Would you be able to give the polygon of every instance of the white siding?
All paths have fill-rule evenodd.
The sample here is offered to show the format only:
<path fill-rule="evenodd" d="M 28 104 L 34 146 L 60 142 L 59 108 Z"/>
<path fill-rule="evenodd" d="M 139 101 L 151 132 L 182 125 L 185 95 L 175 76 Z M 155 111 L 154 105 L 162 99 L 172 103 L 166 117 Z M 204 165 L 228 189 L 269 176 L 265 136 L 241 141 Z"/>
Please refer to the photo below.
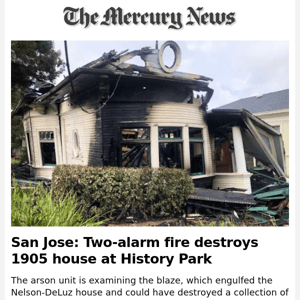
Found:
<path fill-rule="evenodd" d="M 246 189 L 245 193 L 250 194 L 251 194 L 251 185 L 250 178 L 252 174 L 248 173 L 243 174 L 239 173 L 217 173 L 213 181 L 213 189 L 217 189 L 234 188 Z M 240 191 L 239 193 L 244 193 Z"/>
<path fill-rule="evenodd" d="M 52 108 L 48 108 L 47 114 L 41 114 L 31 109 L 24 113 L 24 129 L 25 133 L 29 132 L 32 157 L 32 167 L 37 168 L 43 168 L 42 162 L 41 151 L 39 136 L 39 131 L 54 131 L 54 137 L 56 157 L 56 163 L 60 164 L 62 160 L 61 151 L 61 146 L 59 124 L 59 119 L 57 114 Z"/>
<path fill-rule="evenodd" d="M 194 99 L 194 104 L 183 103 L 165 102 L 154 104 L 150 107 L 148 111 L 149 115 L 147 116 L 146 121 L 149 125 L 164 126 L 192 127 L 198 127 L 203 128 L 204 151 L 205 165 L 205 169 L 206 175 L 213 173 L 212 158 L 211 147 L 208 128 L 205 122 L 204 118 L 204 114 L 203 110 L 199 108 L 200 104 L 198 99 Z M 184 143 L 190 143 L 187 139 Z M 184 157 L 188 156 L 185 152 Z M 201 176 L 197 176 L 198 178 Z"/>
<path fill-rule="evenodd" d="M 69 102 L 64 102 L 61 107 L 62 134 L 63 148 L 63 164 L 70 164 L 93 165 L 101 165 L 102 161 L 101 157 L 102 155 L 102 141 L 101 118 L 96 116 L 93 109 L 85 109 L 91 113 L 84 112 L 80 107 L 74 107 L 69 105 Z M 78 154 L 74 153 L 74 131 L 76 131 L 78 135 L 79 145 L 79 149 Z"/>

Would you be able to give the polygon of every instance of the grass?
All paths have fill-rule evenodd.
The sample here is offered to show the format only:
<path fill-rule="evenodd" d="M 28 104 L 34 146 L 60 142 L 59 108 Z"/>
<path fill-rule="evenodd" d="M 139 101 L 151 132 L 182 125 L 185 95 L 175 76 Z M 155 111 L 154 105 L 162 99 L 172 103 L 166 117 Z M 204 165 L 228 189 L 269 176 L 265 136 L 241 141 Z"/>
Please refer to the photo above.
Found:
<path fill-rule="evenodd" d="M 51 195 L 51 191 L 47 191 L 42 188 L 42 186 L 39 186 L 32 191 L 24 190 L 20 189 L 15 182 L 14 187 L 11 193 L 11 226 L 86 226 L 98 226 L 103 225 L 104 221 L 98 221 L 100 216 L 95 216 L 92 218 L 85 220 L 83 217 L 83 208 L 78 208 L 76 197 L 67 197 L 63 199 L 52 199 Z"/>
<path fill-rule="evenodd" d="M 225 215 L 224 214 L 223 218 L 218 221 L 210 221 L 203 223 L 203 220 L 200 219 L 200 215 L 199 214 L 197 225 L 201 227 L 233 227 L 237 226 L 237 225 L 232 217 L 232 219 L 227 218 L 229 217 Z"/>

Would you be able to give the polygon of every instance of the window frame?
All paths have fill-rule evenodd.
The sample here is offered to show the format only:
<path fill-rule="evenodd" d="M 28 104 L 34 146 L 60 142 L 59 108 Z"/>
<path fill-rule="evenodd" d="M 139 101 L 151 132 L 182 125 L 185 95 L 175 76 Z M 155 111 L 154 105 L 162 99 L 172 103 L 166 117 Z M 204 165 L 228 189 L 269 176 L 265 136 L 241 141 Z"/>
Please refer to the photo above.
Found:
<path fill-rule="evenodd" d="M 119 157 L 119 161 L 118 165 L 123 168 L 122 155 L 122 145 L 125 144 L 148 144 L 149 162 L 149 167 L 151 167 L 151 126 L 148 125 L 144 123 L 122 123 L 118 125 L 117 133 L 118 131 L 117 139 L 119 142 L 119 149 L 120 149 L 118 157 Z M 122 130 L 127 129 L 138 129 L 141 128 L 149 129 L 149 138 L 147 139 L 133 140 L 135 139 L 129 140 L 123 139 L 122 134 Z"/>
<path fill-rule="evenodd" d="M 184 151 L 184 147 L 183 130 L 183 126 L 170 126 L 167 125 L 163 126 L 158 126 L 157 130 L 158 132 L 158 155 L 159 167 L 160 165 L 160 151 L 159 146 L 160 148 L 160 143 L 176 143 L 181 144 L 182 152 L 181 166 L 180 169 L 184 169 L 184 155 L 185 155 Z M 181 136 L 176 138 L 163 138 L 159 137 L 159 132 L 161 128 L 179 128 Z"/>
<path fill-rule="evenodd" d="M 188 129 L 188 136 L 189 140 L 188 141 L 189 145 L 189 149 L 190 169 L 191 170 L 192 166 L 191 155 L 191 143 L 201 143 L 202 145 L 203 158 L 202 159 L 203 168 L 203 172 L 198 172 L 192 173 L 192 170 L 191 172 L 190 170 L 190 175 L 193 176 L 205 175 L 206 173 L 205 154 L 205 147 L 204 132 L 204 128 L 202 127 L 195 127 L 189 126 Z M 201 129 L 202 133 L 202 137 L 200 138 L 190 137 L 190 129 L 192 128 L 197 129 Z"/>
<path fill-rule="evenodd" d="M 183 130 L 182 126 L 158 126 L 158 140 L 159 142 L 168 141 L 175 142 L 182 141 L 183 143 Z M 162 128 L 179 128 L 181 136 L 176 138 L 163 138 L 159 137 L 159 130 Z"/>
<path fill-rule="evenodd" d="M 274 141 L 273 136 L 266 131 L 261 128 L 257 126 L 255 126 L 257 131 L 258 132 L 260 137 L 264 144 L 273 156 L 277 159 L 277 155 Z M 261 134 L 266 136 L 269 139 L 270 145 L 271 148 L 269 148 L 267 144 L 263 139 L 261 136 Z"/>
<path fill-rule="evenodd" d="M 55 138 L 56 134 L 55 130 L 51 130 L 52 129 L 48 130 L 38 130 L 38 136 L 39 142 L 40 154 L 41 166 L 44 167 L 54 167 L 58 164 L 57 161 L 57 156 L 56 145 Z M 44 164 L 42 150 L 42 144 L 44 143 L 53 143 L 54 145 L 55 163 L 56 164 Z M 53 139 L 49 140 L 45 140 L 41 139 L 41 132 L 53 132 Z"/>

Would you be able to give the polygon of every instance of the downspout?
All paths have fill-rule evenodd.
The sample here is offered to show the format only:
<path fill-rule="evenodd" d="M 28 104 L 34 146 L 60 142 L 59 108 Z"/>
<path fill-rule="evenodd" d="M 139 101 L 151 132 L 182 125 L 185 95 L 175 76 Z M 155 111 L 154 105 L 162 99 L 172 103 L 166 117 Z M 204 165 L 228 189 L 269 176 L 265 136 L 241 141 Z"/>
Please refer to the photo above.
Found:
<path fill-rule="evenodd" d="M 208 87 L 207 86 L 204 90 L 207 92 L 204 98 L 202 98 L 202 104 L 200 105 L 200 109 L 202 109 L 204 113 L 203 117 L 205 122 L 207 123 L 207 106 L 209 102 L 213 95 L 214 91 L 214 90 Z"/>
<path fill-rule="evenodd" d="M 57 103 L 58 116 L 59 128 L 60 137 L 61 151 L 61 162 L 64 163 L 63 154 L 63 150 L 62 135 L 61 121 L 60 110 L 60 103 Z"/>
<path fill-rule="evenodd" d="M 32 109 L 29 109 L 29 113 L 30 127 L 31 136 L 32 144 L 33 154 L 34 158 L 35 158 L 34 143 L 33 137 L 32 124 L 31 120 L 30 111 Z M 32 156 L 31 158 L 31 165 L 33 165 L 33 161 L 35 164 L 35 159 L 34 160 Z M 28 142 L 31 143 L 31 141 Z"/>
<path fill-rule="evenodd" d="M 205 110 L 205 111 L 207 110 L 207 106 L 214 92 L 214 90 L 208 87 L 207 87 L 203 90 L 207 92 L 200 107 L 201 108 Z"/>

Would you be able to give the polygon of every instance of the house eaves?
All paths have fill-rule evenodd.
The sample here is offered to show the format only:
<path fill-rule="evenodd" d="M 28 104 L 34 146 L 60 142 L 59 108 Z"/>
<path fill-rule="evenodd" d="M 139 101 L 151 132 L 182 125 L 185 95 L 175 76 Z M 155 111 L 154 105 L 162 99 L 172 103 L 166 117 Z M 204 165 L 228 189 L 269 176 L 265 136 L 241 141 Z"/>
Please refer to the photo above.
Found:
<path fill-rule="evenodd" d="M 172 41 L 166 41 L 159 50 L 147 47 L 129 52 L 126 50 L 119 53 L 112 49 L 109 53 L 104 53 L 100 58 L 93 61 L 74 71 L 57 85 L 47 92 L 41 95 L 36 94 L 29 98 L 23 99 L 11 115 L 19 113 L 27 106 L 37 109 L 39 111 L 43 111 L 46 105 L 53 105 L 62 102 L 74 94 L 78 95 L 89 91 L 98 87 L 105 86 L 106 92 L 112 86 L 116 86 L 121 78 L 121 85 L 128 87 L 138 84 L 162 85 L 171 89 L 173 88 L 199 92 L 200 91 L 206 92 L 203 102 L 204 107 L 208 103 L 213 93 L 212 89 L 208 87 L 208 81 L 212 81 L 212 79 L 204 76 L 176 71 L 181 61 L 181 51 L 178 45 Z M 163 62 L 163 50 L 169 46 L 174 51 L 175 59 L 171 68 L 167 67 Z M 136 56 L 139 56 L 145 62 L 145 66 L 140 66 L 128 63 L 126 62 Z M 102 99 L 106 98 L 104 92 Z"/>
<path fill-rule="evenodd" d="M 75 92 L 81 92 L 85 89 L 89 89 L 98 84 L 100 79 L 102 78 L 98 76 L 109 76 L 113 80 L 117 80 L 120 75 L 123 79 L 121 80 L 140 81 L 138 80 L 147 81 L 160 82 L 168 84 L 174 84 L 188 88 L 195 91 L 208 91 L 208 83 L 203 81 L 181 77 L 179 75 L 169 74 L 163 74 L 159 73 L 153 74 L 150 73 L 146 74 L 131 69 L 130 74 L 128 70 L 126 72 L 119 70 L 115 71 L 107 69 L 85 68 L 77 68 L 71 75 L 75 90 Z M 40 104 L 52 103 L 63 98 L 67 94 L 71 93 L 71 88 L 70 79 L 71 78 L 67 77 L 48 92 L 37 98 L 33 103 Z"/>

